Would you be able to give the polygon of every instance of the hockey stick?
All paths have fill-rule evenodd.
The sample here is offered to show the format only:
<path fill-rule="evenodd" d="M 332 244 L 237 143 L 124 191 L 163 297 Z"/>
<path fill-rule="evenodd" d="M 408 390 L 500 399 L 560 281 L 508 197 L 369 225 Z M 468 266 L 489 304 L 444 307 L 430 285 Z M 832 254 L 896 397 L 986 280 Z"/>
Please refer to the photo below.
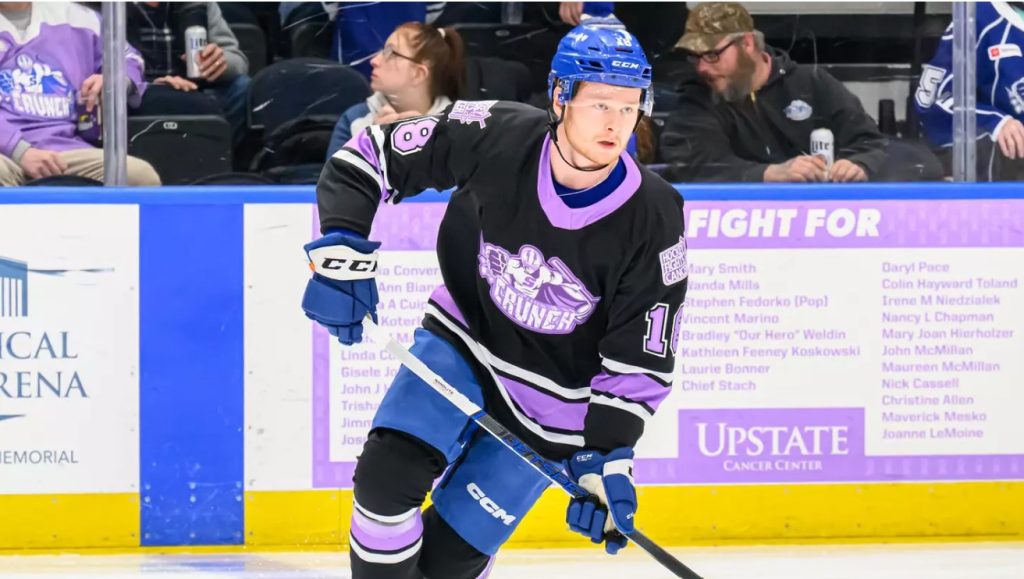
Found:
<path fill-rule="evenodd" d="M 364 329 L 376 343 L 385 349 L 411 371 L 484 429 L 525 460 L 546 478 L 560 487 L 574 498 L 597 498 L 580 486 L 542 457 L 483 410 L 433 371 L 422 361 L 401 345 L 367 316 L 364 322 Z M 685 579 L 703 579 L 699 575 L 655 543 L 637 529 L 625 535 L 676 576 Z"/>

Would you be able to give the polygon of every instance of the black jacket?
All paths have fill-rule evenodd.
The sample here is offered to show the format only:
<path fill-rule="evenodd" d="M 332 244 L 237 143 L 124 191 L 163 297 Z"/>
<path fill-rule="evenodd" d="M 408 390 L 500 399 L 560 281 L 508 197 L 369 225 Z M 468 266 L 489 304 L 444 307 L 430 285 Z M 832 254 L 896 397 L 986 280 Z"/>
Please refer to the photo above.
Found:
<path fill-rule="evenodd" d="M 661 138 L 661 156 L 670 166 L 668 178 L 675 181 L 761 182 L 767 165 L 782 162 L 809 152 L 811 132 L 817 128 L 830 128 L 835 136 L 835 159 L 848 159 L 862 166 L 870 179 L 877 177 L 883 163 L 887 141 L 856 97 L 844 85 L 822 69 L 814 66 L 800 66 L 780 52 L 772 54 L 772 70 L 766 84 L 750 98 L 738 103 L 714 102 L 710 88 L 695 74 L 680 83 L 680 107 L 669 116 Z"/>

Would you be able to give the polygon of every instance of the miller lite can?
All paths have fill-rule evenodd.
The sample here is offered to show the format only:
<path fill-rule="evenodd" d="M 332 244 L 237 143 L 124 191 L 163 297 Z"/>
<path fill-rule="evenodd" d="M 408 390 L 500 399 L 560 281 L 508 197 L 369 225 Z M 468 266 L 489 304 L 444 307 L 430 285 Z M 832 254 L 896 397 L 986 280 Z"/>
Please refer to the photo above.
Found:
<path fill-rule="evenodd" d="M 186 76 L 191 79 L 196 79 L 201 78 L 199 60 L 199 55 L 207 43 L 207 31 L 205 27 L 194 25 L 187 28 L 184 33 L 186 49 Z"/>
<path fill-rule="evenodd" d="M 830 169 L 834 161 L 834 136 L 831 130 L 827 128 L 820 128 L 813 131 L 810 136 L 810 154 L 813 156 L 820 156 L 825 162 L 827 170 Z"/>

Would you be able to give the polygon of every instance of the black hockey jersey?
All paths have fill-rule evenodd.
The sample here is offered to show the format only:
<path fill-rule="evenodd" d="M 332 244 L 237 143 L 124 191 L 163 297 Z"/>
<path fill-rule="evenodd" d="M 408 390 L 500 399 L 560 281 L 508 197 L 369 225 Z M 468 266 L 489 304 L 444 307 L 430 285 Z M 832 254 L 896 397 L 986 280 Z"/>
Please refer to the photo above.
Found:
<path fill-rule="evenodd" d="M 687 262 L 681 197 L 673 187 L 625 154 L 626 178 L 616 190 L 592 206 L 574 210 L 563 203 L 554 190 L 549 159 L 550 139 L 546 112 L 526 105 L 495 101 L 458 101 L 441 114 L 370 127 L 354 136 L 326 165 L 316 188 L 322 229 L 347 228 L 368 235 L 380 201 L 396 203 L 423 190 L 456 187 L 439 228 L 437 251 L 444 284 L 430 298 L 423 326 L 449 340 L 464 353 L 484 388 L 487 411 L 549 459 L 563 460 L 581 447 L 605 451 L 637 443 L 645 423 L 668 394 L 672 383 L 676 337 L 687 281 Z"/>

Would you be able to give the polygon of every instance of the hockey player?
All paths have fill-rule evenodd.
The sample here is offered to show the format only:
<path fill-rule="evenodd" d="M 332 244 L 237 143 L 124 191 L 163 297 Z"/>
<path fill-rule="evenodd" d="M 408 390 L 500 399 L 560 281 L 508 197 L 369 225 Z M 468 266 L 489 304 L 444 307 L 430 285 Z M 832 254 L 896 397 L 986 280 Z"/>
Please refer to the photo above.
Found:
<path fill-rule="evenodd" d="M 977 37 L 976 61 L 977 95 L 976 99 L 977 179 L 987 181 L 1024 179 L 1024 85 L 1024 2 L 997 2 L 978 2 L 976 15 Z M 935 56 L 929 64 L 924 65 L 915 98 L 924 131 L 949 173 L 952 159 L 953 129 L 953 36 L 951 24 L 943 37 Z"/>
<path fill-rule="evenodd" d="M 603 502 L 571 501 L 566 515 L 569 526 L 614 553 L 627 543 L 618 530 L 632 531 L 637 502 L 631 475 L 633 448 L 649 419 L 669 392 L 673 370 L 672 323 L 683 305 L 687 274 L 682 205 L 678 191 L 623 152 L 642 115 L 652 113 L 651 69 L 637 40 L 622 28 L 580 26 L 572 30 L 560 43 L 549 78 L 550 111 L 501 101 L 457 102 L 442 113 L 369 128 L 357 134 L 326 164 L 316 189 L 323 237 L 305 246 L 314 271 L 303 301 L 304 311 L 346 345 L 361 341 L 364 315 L 376 316 L 377 292 L 374 279 L 379 243 L 367 240 L 379 202 L 396 203 L 427 188 L 455 188 L 439 230 L 437 251 L 444 283 L 431 296 L 411 352 L 549 460 L 565 464 L 568 474 Z M 382 401 L 355 471 L 350 557 L 354 579 L 402 578 L 467 579 L 486 576 L 495 555 L 549 482 L 403 367 Z M 432 506 L 420 513 L 425 496 L 443 473 L 432 493 Z"/>

